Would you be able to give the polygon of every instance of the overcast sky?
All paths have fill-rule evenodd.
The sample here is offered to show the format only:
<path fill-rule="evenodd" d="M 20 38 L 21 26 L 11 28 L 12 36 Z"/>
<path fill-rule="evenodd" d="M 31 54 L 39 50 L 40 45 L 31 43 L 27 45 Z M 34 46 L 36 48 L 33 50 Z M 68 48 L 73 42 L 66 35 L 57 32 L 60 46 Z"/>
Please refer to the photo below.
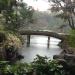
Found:
<path fill-rule="evenodd" d="M 36 0 L 38 1 L 34 0 L 22 0 L 29 5 L 30 6 L 31 6 L 36 10 L 43 11 L 47 11 L 47 10 L 49 7 L 49 2 L 48 4 L 47 0 Z"/>

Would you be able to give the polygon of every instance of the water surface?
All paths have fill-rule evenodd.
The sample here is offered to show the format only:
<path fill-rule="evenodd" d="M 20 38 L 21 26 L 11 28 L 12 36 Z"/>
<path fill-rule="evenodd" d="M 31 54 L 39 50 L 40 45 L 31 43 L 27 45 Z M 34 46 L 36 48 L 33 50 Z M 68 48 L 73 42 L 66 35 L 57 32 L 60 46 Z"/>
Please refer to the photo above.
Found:
<path fill-rule="evenodd" d="M 31 40 L 30 47 L 26 47 L 26 40 L 22 48 L 19 52 L 20 52 L 20 54 L 24 56 L 24 59 L 22 59 L 22 62 L 32 62 L 33 60 L 36 56 L 38 54 L 42 56 L 46 56 L 50 58 L 51 59 L 52 59 L 54 54 L 55 55 L 58 54 L 56 55 L 61 54 L 59 53 L 63 50 L 58 46 L 58 44 L 61 40 L 51 37 L 50 40 L 50 46 L 51 47 L 47 48 L 47 43 L 48 37 L 46 36 L 31 36 Z"/>

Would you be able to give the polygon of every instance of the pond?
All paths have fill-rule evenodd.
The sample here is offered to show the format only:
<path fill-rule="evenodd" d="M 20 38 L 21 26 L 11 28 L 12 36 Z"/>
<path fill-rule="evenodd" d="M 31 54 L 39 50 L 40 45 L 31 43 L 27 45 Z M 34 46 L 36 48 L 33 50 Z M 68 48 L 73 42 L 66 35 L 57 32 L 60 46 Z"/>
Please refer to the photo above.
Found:
<path fill-rule="evenodd" d="M 51 37 L 50 38 L 50 45 L 48 49 L 47 47 L 47 43 L 48 37 L 46 36 L 36 36 L 32 35 L 31 38 L 30 47 L 26 47 L 26 39 L 24 45 L 23 46 L 19 51 L 20 54 L 24 56 L 24 59 L 20 60 L 23 62 L 32 62 L 33 60 L 36 56 L 38 54 L 42 56 L 46 56 L 50 59 L 53 59 L 53 55 L 56 55 L 57 53 L 57 55 L 61 53 L 62 49 L 58 46 L 58 44 L 61 40 Z M 27 37 L 22 36 L 25 38 Z"/>

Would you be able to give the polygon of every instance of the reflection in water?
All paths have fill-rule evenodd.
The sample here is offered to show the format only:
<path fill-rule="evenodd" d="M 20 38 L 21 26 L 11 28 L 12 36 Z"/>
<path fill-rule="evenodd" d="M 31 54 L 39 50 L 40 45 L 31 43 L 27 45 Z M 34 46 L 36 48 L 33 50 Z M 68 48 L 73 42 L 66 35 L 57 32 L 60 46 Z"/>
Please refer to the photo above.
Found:
<path fill-rule="evenodd" d="M 36 56 L 38 54 L 42 56 L 46 56 L 50 58 L 51 60 L 53 57 L 53 55 L 60 54 L 60 52 L 63 50 L 58 46 L 57 45 L 61 40 L 51 37 L 50 40 L 50 46 L 51 47 L 47 48 L 47 43 L 48 37 L 46 36 L 31 36 L 31 40 L 30 47 L 26 47 L 26 43 L 24 44 L 22 49 L 19 51 L 24 57 L 25 58 L 21 61 L 24 62 L 22 61 L 26 62 L 30 62 L 33 61 L 33 60 Z"/>

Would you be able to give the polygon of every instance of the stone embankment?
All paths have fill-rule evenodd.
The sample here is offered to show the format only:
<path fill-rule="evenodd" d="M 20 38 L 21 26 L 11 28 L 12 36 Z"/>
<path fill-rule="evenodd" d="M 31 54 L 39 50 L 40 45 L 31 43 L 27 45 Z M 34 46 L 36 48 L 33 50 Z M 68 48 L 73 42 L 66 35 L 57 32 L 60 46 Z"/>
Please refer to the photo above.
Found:
<path fill-rule="evenodd" d="M 62 41 L 59 45 L 63 50 L 60 55 L 54 55 L 53 58 L 54 59 L 58 60 L 59 64 L 60 62 L 66 70 L 67 71 L 68 71 L 72 74 L 70 75 L 74 75 L 75 73 L 75 48 L 69 47 L 69 46 L 65 40 L 63 43 Z"/>

